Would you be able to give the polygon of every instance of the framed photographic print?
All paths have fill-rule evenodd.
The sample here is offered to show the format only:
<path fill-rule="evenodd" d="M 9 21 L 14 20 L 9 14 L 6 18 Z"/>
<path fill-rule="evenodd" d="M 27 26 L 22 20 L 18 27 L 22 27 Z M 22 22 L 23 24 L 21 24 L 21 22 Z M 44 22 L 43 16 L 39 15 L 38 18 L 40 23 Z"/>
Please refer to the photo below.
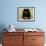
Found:
<path fill-rule="evenodd" d="M 17 20 L 19 21 L 23 21 L 28 22 L 28 21 L 32 22 L 30 21 L 35 21 L 35 7 L 18 7 L 17 12 L 18 16 L 17 14 Z"/>

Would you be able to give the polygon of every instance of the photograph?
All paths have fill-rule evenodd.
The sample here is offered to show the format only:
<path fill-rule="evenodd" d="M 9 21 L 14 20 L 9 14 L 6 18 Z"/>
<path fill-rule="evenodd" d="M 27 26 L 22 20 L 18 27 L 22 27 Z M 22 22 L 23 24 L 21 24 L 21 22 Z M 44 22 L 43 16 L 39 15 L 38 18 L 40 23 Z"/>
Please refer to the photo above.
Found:
<path fill-rule="evenodd" d="M 28 21 L 26 22 L 31 21 L 29 22 L 34 21 L 35 21 L 35 7 L 18 7 L 17 12 L 17 20 L 20 21 L 26 21 L 24 22 Z"/>

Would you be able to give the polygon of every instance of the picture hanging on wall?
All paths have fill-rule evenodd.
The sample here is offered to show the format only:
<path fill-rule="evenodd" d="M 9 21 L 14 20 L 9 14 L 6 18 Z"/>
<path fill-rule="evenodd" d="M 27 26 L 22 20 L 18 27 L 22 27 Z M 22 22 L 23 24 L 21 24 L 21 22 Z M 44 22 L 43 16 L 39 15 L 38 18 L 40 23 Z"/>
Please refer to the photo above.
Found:
<path fill-rule="evenodd" d="M 22 22 L 26 21 L 24 22 L 27 22 L 30 21 L 28 22 L 35 21 L 35 7 L 18 7 L 17 10 L 17 20 Z"/>

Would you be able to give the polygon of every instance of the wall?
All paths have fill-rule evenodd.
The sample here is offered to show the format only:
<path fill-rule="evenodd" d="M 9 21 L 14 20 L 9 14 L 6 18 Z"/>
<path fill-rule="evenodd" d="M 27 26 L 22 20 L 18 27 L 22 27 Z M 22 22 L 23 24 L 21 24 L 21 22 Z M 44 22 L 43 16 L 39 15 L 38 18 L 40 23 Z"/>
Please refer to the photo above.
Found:
<path fill-rule="evenodd" d="M 0 5 L 1 3 L 1 9 L 0 22 L 0 26 L 1 24 L 6 26 L 10 24 L 12 24 L 17 28 L 27 28 L 31 27 L 29 28 L 34 27 L 40 27 L 38 26 L 45 28 L 46 28 L 46 8 L 45 3 L 46 1 L 44 0 L 1 0 L 0 3 L 1 1 Z M 35 7 L 35 22 L 18 22 L 17 19 L 17 8 L 19 7 Z"/>

